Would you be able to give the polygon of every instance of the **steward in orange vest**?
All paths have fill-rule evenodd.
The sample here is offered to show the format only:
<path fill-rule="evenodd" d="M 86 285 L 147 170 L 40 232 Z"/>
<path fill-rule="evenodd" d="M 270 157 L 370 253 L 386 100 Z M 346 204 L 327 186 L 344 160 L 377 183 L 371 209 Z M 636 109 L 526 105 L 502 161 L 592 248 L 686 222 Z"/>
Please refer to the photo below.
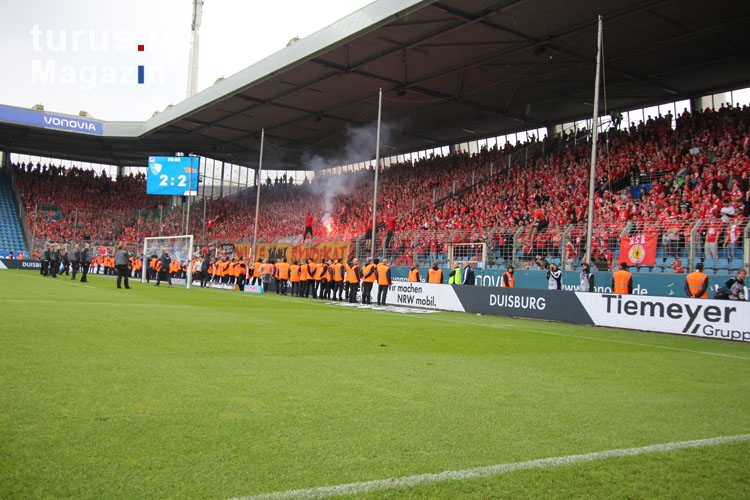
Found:
<path fill-rule="evenodd" d="M 316 266 L 316 270 L 314 276 L 314 281 L 312 293 L 314 299 L 323 298 L 327 285 L 329 277 L 328 272 L 328 264 L 325 259 L 321 259 L 321 262 Z"/>
<path fill-rule="evenodd" d="M 108 255 L 104 260 L 104 265 L 105 269 L 104 274 L 107 275 L 115 275 L 115 263 L 114 256 Z"/>
<path fill-rule="evenodd" d="M 613 273 L 613 280 L 612 289 L 615 294 L 632 294 L 633 287 L 632 278 L 632 274 L 628 270 L 628 264 L 625 262 L 621 262 L 619 270 Z"/>
<path fill-rule="evenodd" d="M 143 262 L 142 258 L 139 258 L 131 257 L 133 275 L 137 278 L 141 278 L 142 276 L 142 272 Z"/>
<path fill-rule="evenodd" d="M 302 282 L 302 296 L 308 297 L 312 291 L 314 297 L 315 280 L 314 282 L 317 265 L 311 258 L 307 258 L 305 263 L 302 267 L 302 276 L 307 275 L 307 281 Z"/>
<path fill-rule="evenodd" d="M 161 263 L 158 258 L 154 253 L 150 258 L 148 262 L 147 278 L 147 282 L 150 282 L 151 279 L 156 279 L 156 275 L 158 272 L 157 267 L 157 263 Z"/>
<path fill-rule="evenodd" d="M 235 283 L 239 286 L 239 290 L 243 292 L 245 281 L 246 283 L 248 269 L 243 257 L 241 255 L 235 265 Z"/>
<path fill-rule="evenodd" d="M 708 276 L 703 273 L 703 264 L 699 262 L 695 265 L 696 270 L 686 276 L 685 289 L 688 297 L 697 298 L 708 298 L 707 288 L 708 290 Z"/>
<path fill-rule="evenodd" d="M 176 260 L 175 260 L 170 263 L 170 267 L 169 272 L 172 277 L 177 277 L 179 274 L 182 268 L 180 262 Z"/>
<path fill-rule="evenodd" d="M 428 283 L 434 283 L 441 284 L 443 279 L 443 274 L 442 270 L 438 266 L 438 262 L 433 262 L 432 267 L 428 271 Z"/>
<path fill-rule="evenodd" d="M 379 262 L 379 259 L 371 260 L 368 257 L 368 261 L 362 269 L 362 303 L 367 304 L 371 304 L 371 294 L 376 277 L 376 267 Z"/>
<path fill-rule="evenodd" d="M 343 284 L 344 282 L 344 265 L 341 258 L 338 258 L 335 263 L 331 265 L 333 272 L 332 295 L 332 299 L 335 300 L 341 301 L 343 300 L 342 296 L 344 288 Z"/>
<path fill-rule="evenodd" d="M 272 261 L 268 259 L 264 259 L 261 268 L 261 280 L 264 292 L 270 292 L 271 288 L 271 283 L 274 279 L 275 267 Z"/>
<path fill-rule="evenodd" d="M 300 275 L 299 292 L 299 297 L 305 297 L 308 290 L 308 282 L 311 278 L 310 273 L 310 269 L 309 264 L 311 259 L 306 259 L 300 266 L 299 277 Z"/>
<path fill-rule="evenodd" d="M 281 261 L 276 264 L 277 289 L 277 293 L 283 295 L 287 295 L 288 286 L 288 282 L 290 279 L 290 271 L 291 267 L 286 258 L 282 257 Z"/>
<path fill-rule="evenodd" d="M 359 265 L 359 260 L 355 258 L 352 260 L 352 264 L 347 268 L 345 277 L 348 287 L 347 293 L 348 295 L 348 300 L 351 304 L 357 302 L 356 298 L 361 277 L 361 271 Z"/>
<path fill-rule="evenodd" d="M 507 270 L 502 276 L 501 283 L 501 287 L 513 288 L 515 287 L 515 283 L 514 270 L 513 266 L 508 266 Z"/>
<path fill-rule="evenodd" d="M 252 276 L 251 285 L 261 285 L 261 275 L 262 259 L 258 258 L 256 262 L 252 268 Z"/>
<path fill-rule="evenodd" d="M 318 292 L 318 298 L 322 299 L 324 298 L 329 299 L 330 295 L 332 283 L 333 272 L 331 259 L 326 260 L 322 259 L 318 270 L 318 274 L 320 277 L 320 282 Z M 322 266 L 322 272 L 320 269 Z"/>
<path fill-rule="evenodd" d="M 289 269 L 290 276 L 289 279 L 292 285 L 291 294 L 293 296 L 300 296 L 300 267 L 297 260 L 294 260 Z"/>
<path fill-rule="evenodd" d="M 376 271 L 378 287 L 377 303 L 380 305 L 386 305 L 387 292 L 391 284 L 391 276 L 390 267 L 388 264 L 388 260 L 384 258 L 376 267 Z"/>
<path fill-rule="evenodd" d="M 415 264 L 411 269 L 409 272 L 408 278 L 408 282 L 417 282 L 421 281 L 421 278 L 418 264 Z"/>

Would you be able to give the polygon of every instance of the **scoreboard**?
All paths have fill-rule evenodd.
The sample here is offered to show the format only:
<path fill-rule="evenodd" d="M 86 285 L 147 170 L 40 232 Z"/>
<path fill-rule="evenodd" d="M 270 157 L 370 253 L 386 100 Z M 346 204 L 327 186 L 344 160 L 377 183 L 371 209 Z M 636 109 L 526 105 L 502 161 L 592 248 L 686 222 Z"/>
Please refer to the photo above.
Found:
<path fill-rule="evenodd" d="M 193 156 L 150 156 L 148 160 L 147 189 L 147 194 L 166 195 L 193 196 L 197 195 L 199 167 L 200 158 Z"/>

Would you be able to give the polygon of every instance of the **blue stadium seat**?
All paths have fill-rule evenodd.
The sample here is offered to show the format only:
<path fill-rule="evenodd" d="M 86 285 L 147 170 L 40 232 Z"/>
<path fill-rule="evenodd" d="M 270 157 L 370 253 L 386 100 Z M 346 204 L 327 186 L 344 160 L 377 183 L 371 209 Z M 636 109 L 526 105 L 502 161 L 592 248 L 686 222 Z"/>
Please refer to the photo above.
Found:
<path fill-rule="evenodd" d="M 716 260 L 715 269 L 728 269 L 729 267 L 729 263 L 728 259 L 724 258 L 720 258 Z"/>
<path fill-rule="evenodd" d="M 737 270 L 735 269 L 740 269 L 744 267 L 743 260 L 740 258 L 734 258 L 730 263 L 730 269 Z"/>

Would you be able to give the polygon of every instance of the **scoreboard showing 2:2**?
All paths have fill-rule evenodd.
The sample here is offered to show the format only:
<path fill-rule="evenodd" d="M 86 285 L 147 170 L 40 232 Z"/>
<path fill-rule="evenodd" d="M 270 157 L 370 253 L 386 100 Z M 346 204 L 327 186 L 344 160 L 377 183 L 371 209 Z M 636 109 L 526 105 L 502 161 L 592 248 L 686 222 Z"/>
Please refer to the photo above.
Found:
<path fill-rule="evenodd" d="M 178 156 L 172 157 L 162 156 L 149 157 L 148 163 L 147 186 L 147 194 L 166 195 L 193 196 L 197 195 L 199 164 L 200 158 L 193 156 Z"/>

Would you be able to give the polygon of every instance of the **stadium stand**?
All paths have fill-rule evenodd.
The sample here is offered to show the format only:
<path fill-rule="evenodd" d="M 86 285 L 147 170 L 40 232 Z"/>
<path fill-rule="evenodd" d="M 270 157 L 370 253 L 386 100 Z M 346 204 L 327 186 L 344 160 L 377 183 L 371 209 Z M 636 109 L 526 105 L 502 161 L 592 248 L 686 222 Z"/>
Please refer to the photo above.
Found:
<path fill-rule="evenodd" d="M 0 169 L 0 256 L 7 256 L 10 251 L 15 256 L 28 254 L 23 238 L 23 233 L 13 197 L 11 185 L 11 181 L 2 169 Z"/>
<path fill-rule="evenodd" d="M 471 154 L 460 152 L 392 165 L 380 173 L 378 193 L 378 246 L 400 265 L 410 265 L 414 258 L 423 266 L 437 260 L 443 266 L 448 243 L 487 241 L 491 250 L 491 266 L 502 268 L 512 262 L 529 265 L 538 253 L 562 263 L 565 242 L 571 241 L 578 264 L 585 249 L 585 224 L 588 201 L 589 142 L 584 130 L 577 136 L 568 134 Z M 599 270 L 612 269 L 622 233 L 656 233 L 659 237 L 656 266 L 642 266 L 639 272 L 673 272 L 669 266 L 677 256 L 686 260 L 692 236 L 702 238 L 713 215 L 719 234 L 719 259 L 704 262 L 711 272 L 732 272 L 743 264 L 723 246 L 730 223 L 745 228 L 750 210 L 748 175 L 750 168 L 750 108 L 723 106 L 719 109 L 682 113 L 675 121 L 671 113 L 601 135 L 603 153 L 597 164 L 592 259 Z M 17 165 L 16 169 L 29 227 L 35 227 L 34 240 L 70 241 L 89 238 L 104 241 L 119 239 L 135 241 L 147 234 L 182 234 L 181 210 L 159 210 L 170 200 L 146 196 L 144 175 L 115 180 L 75 168 L 68 171 L 52 166 Z M 315 241 L 362 239 L 372 219 L 371 206 L 374 172 L 370 169 L 336 175 L 317 175 L 313 181 L 299 186 L 284 183 L 262 187 L 258 241 L 297 241 L 302 237 L 304 213 L 313 214 Z M 253 188 L 237 195 L 206 201 L 206 217 L 193 217 L 189 231 L 213 242 L 240 242 L 252 239 L 256 194 Z M 382 249 L 385 217 L 396 217 L 396 235 L 390 249 Z M 37 216 L 40 203 L 60 207 L 60 220 Z M 534 234 L 530 224 L 540 210 L 550 225 Z M 508 166 L 507 157 L 522 149 L 524 161 Z M 703 246 L 696 242 L 696 258 L 703 258 Z"/>

